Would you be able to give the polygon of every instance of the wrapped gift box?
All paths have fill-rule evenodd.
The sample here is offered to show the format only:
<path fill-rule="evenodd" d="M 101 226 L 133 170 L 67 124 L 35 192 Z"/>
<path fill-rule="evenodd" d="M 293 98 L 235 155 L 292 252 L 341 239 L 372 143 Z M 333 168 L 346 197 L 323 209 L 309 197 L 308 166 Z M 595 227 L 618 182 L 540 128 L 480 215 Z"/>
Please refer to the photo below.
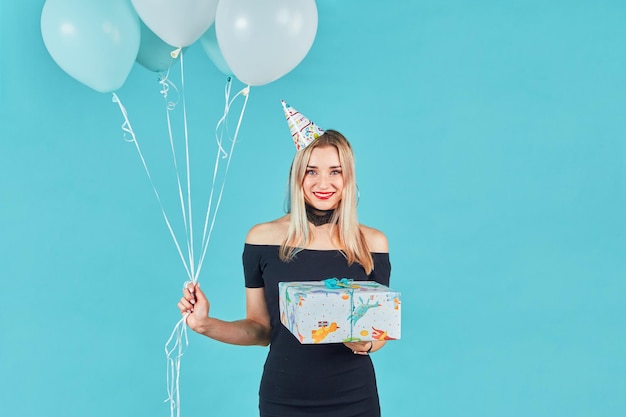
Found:
<path fill-rule="evenodd" d="M 303 344 L 334 343 L 353 341 L 392 340 L 400 338 L 401 326 L 401 294 L 387 287 L 371 281 L 356 281 L 330 279 L 325 281 L 301 282 L 279 282 L 279 302 L 281 323 Z"/>

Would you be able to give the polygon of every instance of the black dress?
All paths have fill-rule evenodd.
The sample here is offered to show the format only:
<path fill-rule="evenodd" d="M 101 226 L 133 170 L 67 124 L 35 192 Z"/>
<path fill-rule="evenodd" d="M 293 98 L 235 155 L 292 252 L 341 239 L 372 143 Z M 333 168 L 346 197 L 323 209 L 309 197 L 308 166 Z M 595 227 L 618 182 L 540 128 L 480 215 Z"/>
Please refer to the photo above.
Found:
<path fill-rule="evenodd" d="M 272 328 L 270 349 L 265 364 L 259 392 L 260 417 L 289 417 L 312 416 L 337 417 L 380 417 L 380 408 L 373 363 L 368 355 L 356 355 L 342 343 L 308 345 L 302 344 L 279 322 L 278 283 L 293 281 L 318 281 L 328 278 L 348 278 L 359 281 L 374 280 L 388 287 L 391 267 L 388 253 L 373 253 L 374 269 L 370 275 L 366 275 L 360 264 L 348 265 L 344 256 L 338 250 L 303 250 L 290 262 L 282 262 L 278 257 L 279 246 L 245 244 L 243 260 L 246 288 L 264 288 Z"/>

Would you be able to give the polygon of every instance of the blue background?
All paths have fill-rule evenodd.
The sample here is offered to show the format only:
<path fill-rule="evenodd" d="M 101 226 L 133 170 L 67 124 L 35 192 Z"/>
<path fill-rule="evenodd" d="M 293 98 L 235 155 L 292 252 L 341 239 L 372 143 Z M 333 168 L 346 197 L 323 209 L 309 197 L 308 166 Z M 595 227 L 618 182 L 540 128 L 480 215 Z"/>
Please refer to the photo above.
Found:
<path fill-rule="evenodd" d="M 403 337 L 374 355 L 384 416 L 626 416 L 626 284 L 626 138 L 624 126 L 626 102 L 626 7 L 622 1 L 403 1 L 389 2 L 320 0 L 318 33 L 310 53 L 295 70 L 272 84 L 252 89 L 201 281 L 211 298 L 213 315 L 232 321 L 244 315 L 243 279 L 240 260 L 245 233 L 254 224 L 281 216 L 287 173 L 294 151 L 279 101 L 282 97 L 321 126 L 341 130 L 356 147 L 361 222 L 383 230 L 389 238 L 393 265 L 392 286 L 403 292 Z M 179 317 L 176 304 L 186 276 L 134 147 L 123 140 L 121 114 L 109 94 L 99 94 L 64 74 L 48 54 L 39 32 L 43 0 L 2 2 L 0 102 L 0 394 L 3 415 L 25 417 L 56 416 L 167 415 L 164 344 Z M 258 383 L 266 348 L 228 346 L 192 334 L 181 366 L 182 413 L 187 416 L 250 416 L 256 413 Z M 224 78 L 196 43 L 185 52 L 185 79 L 190 138 L 200 144 L 193 153 L 198 186 L 205 182 L 213 160 L 209 145 L 223 106 Z M 161 190 L 172 190 L 164 112 L 156 75 L 137 64 L 119 92 Z M 174 212 L 175 193 L 163 191 L 166 207 Z"/>

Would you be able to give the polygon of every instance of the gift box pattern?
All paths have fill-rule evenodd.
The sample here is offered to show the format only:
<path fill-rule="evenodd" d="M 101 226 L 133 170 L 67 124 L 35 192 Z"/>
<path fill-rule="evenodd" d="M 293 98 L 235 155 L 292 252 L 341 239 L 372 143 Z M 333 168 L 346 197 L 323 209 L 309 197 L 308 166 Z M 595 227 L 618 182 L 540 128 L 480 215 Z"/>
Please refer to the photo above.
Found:
<path fill-rule="evenodd" d="M 401 324 L 401 294 L 382 285 L 369 281 L 354 281 L 349 288 L 328 288 L 323 282 L 279 282 L 279 305 L 281 322 L 302 344 L 335 343 L 351 341 L 394 340 L 400 338 Z"/>

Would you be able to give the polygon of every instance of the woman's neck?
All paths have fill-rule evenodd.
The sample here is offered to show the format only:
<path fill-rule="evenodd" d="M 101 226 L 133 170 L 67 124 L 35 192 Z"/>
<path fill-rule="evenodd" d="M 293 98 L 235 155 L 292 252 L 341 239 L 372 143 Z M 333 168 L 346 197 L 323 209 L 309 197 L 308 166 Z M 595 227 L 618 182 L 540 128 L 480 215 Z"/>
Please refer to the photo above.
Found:
<path fill-rule="evenodd" d="M 310 205 L 305 203 L 305 208 L 308 221 L 317 227 L 329 224 L 331 221 L 335 212 L 335 209 L 327 210 L 321 210 L 317 209 Z"/>

